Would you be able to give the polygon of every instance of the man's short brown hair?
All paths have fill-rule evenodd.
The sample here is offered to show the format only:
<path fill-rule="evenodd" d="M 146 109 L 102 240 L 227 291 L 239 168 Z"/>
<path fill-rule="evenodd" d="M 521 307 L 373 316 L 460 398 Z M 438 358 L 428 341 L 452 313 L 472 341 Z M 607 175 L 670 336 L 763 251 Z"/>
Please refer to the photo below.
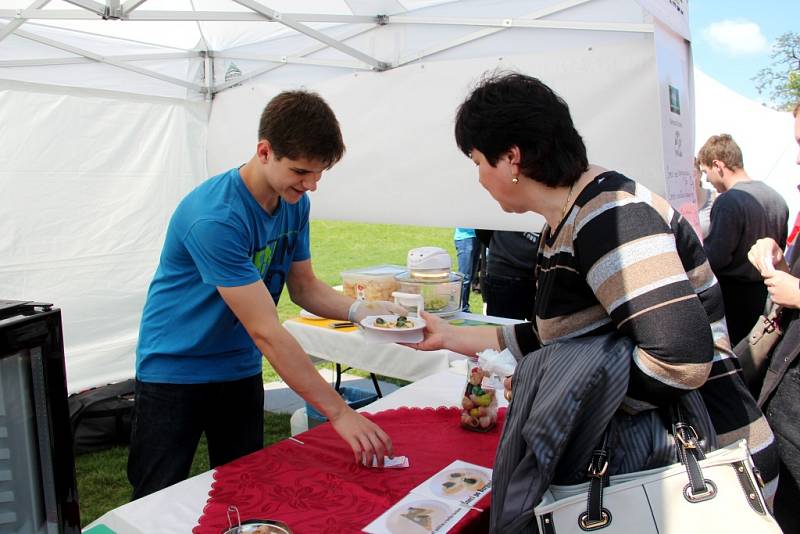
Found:
<path fill-rule="evenodd" d="M 329 168 L 340 160 L 345 150 L 339 123 L 333 111 L 321 96 L 312 92 L 297 90 L 283 92 L 271 99 L 262 112 L 259 127 L 259 140 L 268 140 L 276 156 L 280 159 L 284 157 L 294 160 L 302 158 L 322 162 Z"/>
<path fill-rule="evenodd" d="M 743 158 L 741 150 L 738 145 L 729 134 L 712 135 L 705 143 L 698 153 L 697 158 L 699 164 L 710 167 L 715 160 L 723 162 L 730 170 L 743 169 Z"/>

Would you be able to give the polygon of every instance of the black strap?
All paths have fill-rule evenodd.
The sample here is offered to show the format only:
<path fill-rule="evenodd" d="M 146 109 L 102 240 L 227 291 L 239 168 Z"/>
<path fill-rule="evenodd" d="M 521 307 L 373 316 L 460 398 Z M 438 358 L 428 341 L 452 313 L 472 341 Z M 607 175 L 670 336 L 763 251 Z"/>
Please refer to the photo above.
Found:
<path fill-rule="evenodd" d="M 603 489 L 608 483 L 609 450 L 608 445 L 609 427 L 603 434 L 600 444 L 593 452 L 588 469 L 588 476 L 590 480 L 590 487 L 587 498 L 587 511 L 579 517 L 579 523 L 584 530 L 591 530 L 605 526 L 609 521 L 610 517 L 609 512 L 603 508 Z"/>
<path fill-rule="evenodd" d="M 703 476 L 699 463 L 705 456 L 699 442 L 697 434 L 693 427 L 688 424 L 687 420 L 683 415 L 678 402 L 671 409 L 673 424 L 673 434 L 676 444 L 679 461 L 685 466 L 689 481 L 689 486 L 684 493 L 687 500 L 703 500 L 712 496 L 709 486 Z"/>

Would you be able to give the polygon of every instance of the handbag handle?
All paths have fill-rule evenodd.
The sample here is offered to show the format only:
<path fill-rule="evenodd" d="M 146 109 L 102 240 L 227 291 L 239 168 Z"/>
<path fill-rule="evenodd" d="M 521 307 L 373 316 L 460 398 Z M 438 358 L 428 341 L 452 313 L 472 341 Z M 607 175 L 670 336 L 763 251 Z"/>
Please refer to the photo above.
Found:
<path fill-rule="evenodd" d="M 699 461 L 705 458 L 697 433 L 684 417 L 679 404 L 675 403 L 670 409 L 672 421 L 672 429 L 679 461 L 685 466 L 689 482 L 684 488 L 684 498 L 690 502 L 700 502 L 711 499 L 717 494 L 717 488 L 713 482 L 704 478 Z M 611 520 L 610 512 L 603 507 L 603 488 L 608 485 L 609 452 L 608 448 L 609 428 L 607 428 L 597 449 L 594 450 L 588 469 L 588 475 L 590 482 L 586 511 L 579 518 L 579 524 L 583 530 L 590 531 L 605 527 Z"/>
<path fill-rule="evenodd" d="M 673 423 L 672 429 L 680 462 L 685 466 L 689 483 L 684 489 L 684 497 L 691 502 L 699 502 L 713 498 L 716 494 L 716 487 L 713 482 L 703 478 L 702 471 L 698 461 L 704 459 L 705 455 L 699 443 L 698 435 L 692 426 L 688 424 L 682 413 L 680 407 L 677 403 L 671 407 Z"/>

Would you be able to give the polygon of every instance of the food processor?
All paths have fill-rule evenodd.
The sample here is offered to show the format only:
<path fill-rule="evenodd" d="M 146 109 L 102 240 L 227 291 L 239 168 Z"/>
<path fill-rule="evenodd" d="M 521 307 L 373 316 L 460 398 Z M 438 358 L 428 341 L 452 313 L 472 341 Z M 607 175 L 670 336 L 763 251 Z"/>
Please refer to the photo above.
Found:
<path fill-rule="evenodd" d="M 427 246 L 409 250 L 407 257 L 407 270 L 394 276 L 399 285 L 399 290 L 393 293 L 396 302 L 405 306 L 412 305 L 419 297 L 413 298 L 420 294 L 424 303 L 424 311 L 445 317 L 453 315 L 462 309 L 461 290 L 464 276 L 460 273 L 452 272 L 452 260 L 450 256 L 443 248 Z"/>

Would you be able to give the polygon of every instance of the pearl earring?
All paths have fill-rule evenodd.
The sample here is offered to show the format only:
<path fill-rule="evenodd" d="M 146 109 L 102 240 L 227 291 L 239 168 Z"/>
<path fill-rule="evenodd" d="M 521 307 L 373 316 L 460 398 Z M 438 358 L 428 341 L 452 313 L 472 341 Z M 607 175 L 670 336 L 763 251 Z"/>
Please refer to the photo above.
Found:
<path fill-rule="evenodd" d="M 517 184 L 519 181 L 518 177 L 514 176 L 511 181 L 512 181 L 513 184 Z"/>

